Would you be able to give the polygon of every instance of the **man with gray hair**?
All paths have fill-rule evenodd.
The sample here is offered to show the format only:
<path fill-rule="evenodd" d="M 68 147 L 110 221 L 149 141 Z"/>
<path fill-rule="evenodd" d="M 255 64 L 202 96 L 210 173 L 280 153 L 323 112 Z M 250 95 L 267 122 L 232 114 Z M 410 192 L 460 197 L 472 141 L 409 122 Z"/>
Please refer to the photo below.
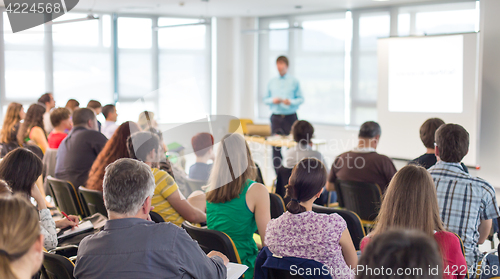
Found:
<path fill-rule="evenodd" d="M 383 193 L 392 178 L 397 171 L 391 159 L 384 155 L 377 153 L 376 150 L 381 134 L 381 127 L 377 122 L 369 121 L 362 124 L 358 136 L 358 146 L 351 151 L 346 152 L 338 156 L 335 160 L 332 166 L 327 184 L 327 190 L 332 191 L 336 190 L 334 184 L 337 179 L 370 183 L 374 183 L 378 185 Z"/>
<path fill-rule="evenodd" d="M 155 187 L 155 181 L 150 167 L 144 163 L 133 159 L 124 158 L 111 163 L 106 169 L 103 184 L 103 192 L 105 204 L 109 218 L 103 230 L 82 240 L 79 246 L 76 265 L 74 271 L 74 277 L 78 279 L 95 278 L 225 278 L 227 271 L 225 266 L 228 262 L 227 257 L 221 253 L 213 251 L 206 255 L 184 230 L 171 223 L 155 223 L 151 221 L 149 214 L 151 208 L 151 200 Z"/>

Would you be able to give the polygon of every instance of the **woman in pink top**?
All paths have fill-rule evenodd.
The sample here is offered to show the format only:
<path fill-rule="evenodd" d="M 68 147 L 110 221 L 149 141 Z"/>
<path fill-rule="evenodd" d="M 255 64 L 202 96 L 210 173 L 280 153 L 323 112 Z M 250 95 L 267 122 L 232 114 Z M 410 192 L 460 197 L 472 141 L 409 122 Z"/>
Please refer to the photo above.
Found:
<path fill-rule="evenodd" d="M 362 252 L 372 237 L 394 228 L 415 229 L 419 230 L 434 238 L 439 246 L 441 254 L 443 257 L 444 267 L 443 278 L 452 279 L 453 278 L 461 279 L 466 276 L 467 268 L 466 262 L 461 249 L 460 239 L 453 233 L 446 231 L 439 216 L 439 210 L 438 206 L 435 186 L 432 178 L 425 168 L 414 165 L 408 165 L 399 170 L 392 179 L 386 191 L 377 220 L 376 226 L 372 232 L 362 240 L 360 248 Z"/>
<path fill-rule="evenodd" d="M 353 278 L 354 274 L 351 268 L 355 268 L 357 264 L 357 255 L 345 221 L 337 214 L 320 214 L 312 211 L 312 204 L 320 196 L 327 177 L 325 166 L 317 159 L 310 158 L 301 160 L 293 169 L 285 194 L 292 199 L 287 205 L 287 211 L 277 219 L 273 219 L 268 223 L 265 237 L 267 246 L 272 253 L 278 256 L 312 259 L 327 266 L 334 278 Z"/>

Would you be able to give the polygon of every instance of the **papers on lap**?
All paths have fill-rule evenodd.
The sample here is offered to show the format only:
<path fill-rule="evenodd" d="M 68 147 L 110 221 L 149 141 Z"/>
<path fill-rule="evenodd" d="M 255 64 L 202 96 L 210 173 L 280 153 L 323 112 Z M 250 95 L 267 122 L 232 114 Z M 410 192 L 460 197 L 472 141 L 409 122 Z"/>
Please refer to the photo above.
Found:
<path fill-rule="evenodd" d="M 230 262 L 227 266 L 227 279 L 237 279 L 249 268 L 245 265 L 239 264 Z"/>
<path fill-rule="evenodd" d="M 86 221 L 79 224 L 78 227 L 74 227 L 74 228 L 62 231 L 58 234 L 58 238 L 59 240 L 63 239 L 76 235 L 90 231 L 91 231 L 95 228 L 94 227 L 91 221 Z"/>

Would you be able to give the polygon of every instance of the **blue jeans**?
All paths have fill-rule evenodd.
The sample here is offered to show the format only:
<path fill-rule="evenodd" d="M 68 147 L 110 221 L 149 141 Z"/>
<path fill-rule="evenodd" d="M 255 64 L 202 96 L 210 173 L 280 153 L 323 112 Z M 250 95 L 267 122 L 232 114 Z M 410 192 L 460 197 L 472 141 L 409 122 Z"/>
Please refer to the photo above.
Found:
<path fill-rule="evenodd" d="M 500 272 L 499 268 L 500 268 L 499 258 L 498 256 L 490 253 L 482 263 L 481 266 L 481 275 L 480 279 L 486 279 L 498 276 L 500 276 Z"/>

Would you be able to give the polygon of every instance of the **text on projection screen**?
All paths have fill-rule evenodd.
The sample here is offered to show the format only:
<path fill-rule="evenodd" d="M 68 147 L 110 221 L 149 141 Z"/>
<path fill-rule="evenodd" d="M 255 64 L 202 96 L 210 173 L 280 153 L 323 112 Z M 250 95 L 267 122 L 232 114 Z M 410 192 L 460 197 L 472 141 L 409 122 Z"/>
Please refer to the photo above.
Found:
<path fill-rule="evenodd" d="M 463 35 L 420 38 L 410 38 L 390 41 L 388 56 L 389 56 L 388 107 L 390 112 L 455 113 L 462 113 L 463 109 Z"/>

